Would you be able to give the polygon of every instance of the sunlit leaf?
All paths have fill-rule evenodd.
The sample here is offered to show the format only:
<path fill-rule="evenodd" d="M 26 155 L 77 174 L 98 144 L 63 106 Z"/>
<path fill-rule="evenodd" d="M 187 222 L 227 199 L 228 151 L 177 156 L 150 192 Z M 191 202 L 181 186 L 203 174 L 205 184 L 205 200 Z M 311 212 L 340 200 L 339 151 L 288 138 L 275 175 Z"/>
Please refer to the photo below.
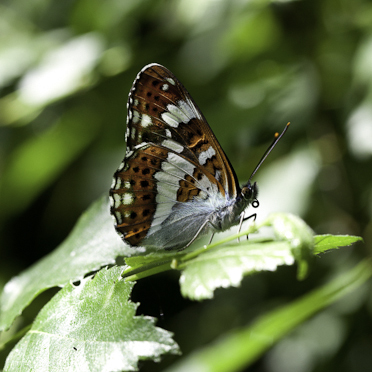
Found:
<path fill-rule="evenodd" d="M 244 275 L 260 271 L 267 270 L 274 271 L 279 265 L 290 265 L 294 263 L 294 258 L 292 253 L 290 244 L 287 242 L 275 242 L 259 243 L 250 242 L 242 244 L 222 246 L 202 254 L 192 261 L 188 262 L 180 278 L 181 290 L 183 296 L 198 300 L 212 298 L 215 289 L 221 287 L 226 288 L 232 286 L 239 286 Z"/>
<path fill-rule="evenodd" d="M 34 298 L 40 293 L 51 287 L 62 286 L 69 282 L 82 279 L 84 275 L 105 265 L 114 263 L 116 256 L 136 254 L 134 250 L 125 245 L 114 231 L 112 219 L 109 213 L 107 197 L 102 197 L 89 208 L 82 216 L 71 233 L 61 245 L 54 251 L 22 273 L 8 282 L 4 288 L 1 298 L 0 329 L 7 329 L 13 321 Z"/>
<path fill-rule="evenodd" d="M 269 224 L 273 227 L 274 231 L 278 238 L 286 240 L 291 244 L 292 252 L 297 262 L 298 266 L 298 277 L 300 280 L 305 278 L 308 272 L 308 261 L 313 255 L 314 243 L 313 232 L 309 226 L 301 219 L 299 217 L 292 214 L 275 213 L 268 216 L 266 224 Z"/>
<path fill-rule="evenodd" d="M 340 247 L 349 246 L 354 243 L 358 241 L 363 241 L 362 237 L 347 235 L 334 235 L 326 234 L 324 235 L 318 235 L 314 236 L 314 240 L 315 244 L 314 253 L 317 254 L 333 249 L 336 249 Z"/>
<path fill-rule="evenodd" d="M 139 360 L 148 359 L 159 360 L 162 354 L 170 353 L 174 354 L 179 352 L 177 344 L 172 340 L 170 333 L 154 326 L 154 319 L 149 317 L 135 316 L 137 305 L 129 300 L 133 284 L 121 279 L 122 267 L 115 267 L 109 270 L 104 269 L 97 273 L 94 278 L 90 277 L 82 280 L 78 286 L 70 284 L 64 287 L 41 311 L 35 320 L 30 331 L 25 335 L 8 356 L 4 371 L 13 372 L 32 371 L 87 371 L 92 372 L 132 370 L 137 370 L 137 364 Z"/>

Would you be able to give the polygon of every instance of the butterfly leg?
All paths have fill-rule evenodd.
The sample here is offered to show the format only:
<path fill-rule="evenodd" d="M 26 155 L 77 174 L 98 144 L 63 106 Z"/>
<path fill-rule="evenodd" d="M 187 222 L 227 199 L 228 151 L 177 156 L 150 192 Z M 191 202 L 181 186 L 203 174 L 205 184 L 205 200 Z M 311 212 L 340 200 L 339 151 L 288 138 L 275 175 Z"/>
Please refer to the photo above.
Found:
<path fill-rule="evenodd" d="M 253 218 L 254 223 L 255 222 L 257 217 L 257 214 L 255 213 L 243 219 L 243 222 L 249 220 L 247 219 Z M 247 241 L 249 238 L 248 233 L 247 235 Z"/>
<path fill-rule="evenodd" d="M 247 221 L 248 219 L 253 218 L 253 221 L 255 221 L 257 217 L 257 214 L 255 213 L 243 219 L 243 222 Z"/>
<path fill-rule="evenodd" d="M 210 245 L 213 239 L 214 235 L 214 234 L 213 232 L 208 243 L 208 245 Z"/>
<path fill-rule="evenodd" d="M 244 211 L 241 213 L 240 220 L 238 229 L 238 233 L 240 233 L 243 221 L 244 221 L 245 214 Z M 239 244 L 240 242 L 240 238 L 239 236 L 237 240 L 238 242 Z"/>
<path fill-rule="evenodd" d="M 247 221 L 248 219 L 253 218 L 253 221 L 255 221 L 257 216 L 257 214 L 255 213 L 247 217 L 246 218 L 244 212 L 242 212 L 240 219 L 239 227 L 238 229 L 238 233 L 240 233 L 243 222 Z M 238 243 L 240 243 L 240 237 L 236 240 L 238 240 Z M 247 234 L 247 236 L 247 241 L 249 238 Z"/>

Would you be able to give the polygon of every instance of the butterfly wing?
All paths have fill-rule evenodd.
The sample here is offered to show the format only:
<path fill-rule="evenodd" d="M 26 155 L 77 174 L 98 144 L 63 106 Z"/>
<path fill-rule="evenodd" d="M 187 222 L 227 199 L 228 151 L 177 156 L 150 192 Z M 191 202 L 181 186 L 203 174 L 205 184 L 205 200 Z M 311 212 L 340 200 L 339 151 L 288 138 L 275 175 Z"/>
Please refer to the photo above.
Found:
<path fill-rule="evenodd" d="M 112 207 L 111 212 L 116 220 L 116 229 L 131 246 L 144 246 L 169 249 L 181 248 L 193 239 L 213 211 L 226 203 L 226 199 L 234 199 L 239 191 L 237 178 L 226 156 L 204 117 L 184 87 L 169 70 L 158 64 L 147 65 L 136 77 L 129 95 L 126 138 L 127 146 L 125 159 L 115 174 L 110 194 Z"/>

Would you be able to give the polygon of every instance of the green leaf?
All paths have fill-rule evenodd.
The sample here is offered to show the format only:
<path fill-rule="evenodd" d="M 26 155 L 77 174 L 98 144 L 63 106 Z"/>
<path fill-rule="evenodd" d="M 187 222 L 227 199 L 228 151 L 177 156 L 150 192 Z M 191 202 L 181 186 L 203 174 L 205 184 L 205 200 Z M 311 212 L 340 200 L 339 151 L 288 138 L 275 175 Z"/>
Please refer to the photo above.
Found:
<path fill-rule="evenodd" d="M 362 237 L 347 235 L 334 235 L 326 234 L 324 235 L 320 235 L 314 236 L 314 240 L 315 244 L 314 253 L 319 254 L 329 250 L 334 249 L 345 246 L 349 246 L 354 243 L 358 241 L 363 241 Z"/>
<path fill-rule="evenodd" d="M 145 359 L 159 360 L 162 354 L 175 354 L 179 353 L 178 345 L 171 339 L 171 333 L 154 326 L 154 318 L 135 315 L 137 305 L 131 302 L 129 298 L 134 284 L 124 281 L 121 277 L 122 267 L 114 267 L 109 270 L 103 269 L 93 277 L 84 278 L 76 288 L 73 284 L 67 285 L 59 292 L 53 298 L 41 311 L 35 320 L 29 332 L 25 335 L 8 356 L 4 370 L 8 372 L 37 371 L 91 371 L 89 372 L 136 370 L 138 361 Z"/>
<path fill-rule="evenodd" d="M 89 272 L 97 270 L 105 265 L 115 263 L 115 258 L 119 255 L 125 255 L 138 254 L 138 252 L 125 245 L 114 230 L 112 219 L 109 213 L 108 198 L 103 196 L 89 208 L 81 217 L 73 230 L 63 243 L 54 251 L 22 273 L 9 281 L 5 286 L 1 297 L 0 330 L 7 329 L 13 321 L 36 296 L 47 289 L 56 286 L 63 286 L 71 280 L 75 281 L 80 279 Z"/>
<path fill-rule="evenodd" d="M 293 265 L 294 259 L 289 242 L 266 242 L 256 243 L 253 241 L 249 241 L 243 244 L 232 244 L 208 251 L 194 259 L 187 262 L 180 279 L 181 289 L 183 296 L 196 300 L 200 300 L 213 297 L 214 290 L 219 287 L 239 286 L 244 275 L 264 270 L 274 271 L 279 265 Z"/>
<path fill-rule="evenodd" d="M 246 368 L 254 362 L 278 341 L 300 324 L 307 320 L 313 315 L 359 287 L 372 277 L 372 265 L 370 260 L 365 260 L 348 272 L 297 300 L 285 306 L 266 314 L 247 327 L 230 333 L 216 342 L 194 353 L 165 371 L 167 372 L 199 371 L 229 372 L 240 371 Z"/>
<path fill-rule="evenodd" d="M 244 275 L 263 270 L 274 270 L 280 265 L 292 265 L 296 259 L 298 266 L 298 278 L 303 280 L 308 270 L 308 262 L 313 256 L 314 241 L 312 231 L 303 220 L 292 214 L 275 213 L 270 215 L 264 222 L 257 226 L 253 224 L 251 231 L 257 230 L 260 226 L 272 226 L 278 241 L 262 242 L 254 240 L 239 245 L 231 244 L 216 248 L 195 251 L 181 258 L 178 267 L 184 269 L 180 280 L 182 294 L 187 297 L 199 300 L 213 297 L 213 291 L 219 287 L 238 286 Z M 210 247 L 218 245 L 213 243 Z"/>
<path fill-rule="evenodd" d="M 215 289 L 220 287 L 239 286 L 244 275 L 263 270 L 274 270 L 280 265 L 292 265 L 296 259 L 298 266 L 298 279 L 303 279 L 308 271 L 309 262 L 314 256 L 314 237 L 312 231 L 303 220 L 293 214 L 271 214 L 261 225 L 252 225 L 249 230 L 250 233 L 256 231 L 262 226 L 273 226 L 277 241 L 254 239 L 238 245 L 230 241 L 248 233 L 243 232 L 208 246 L 200 248 L 188 253 L 153 253 L 143 257 L 126 258 L 127 268 L 124 273 L 127 280 L 137 280 L 170 269 L 178 269 L 183 271 L 180 280 L 182 294 L 186 297 L 197 300 L 212 298 Z M 361 239 L 357 237 L 347 238 L 341 237 L 333 241 L 338 244 L 348 244 Z M 227 243 L 223 247 L 221 243 Z"/>
<path fill-rule="evenodd" d="M 297 276 L 300 281 L 307 276 L 308 270 L 308 263 L 311 257 L 313 256 L 314 244 L 313 232 L 309 226 L 301 219 L 299 217 L 292 214 L 275 213 L 270 215 L 263 224 L 272 226 L 277 237 L 286 240 L 291 243 L 292 252 L 298 264 L 298 272 Z"/>

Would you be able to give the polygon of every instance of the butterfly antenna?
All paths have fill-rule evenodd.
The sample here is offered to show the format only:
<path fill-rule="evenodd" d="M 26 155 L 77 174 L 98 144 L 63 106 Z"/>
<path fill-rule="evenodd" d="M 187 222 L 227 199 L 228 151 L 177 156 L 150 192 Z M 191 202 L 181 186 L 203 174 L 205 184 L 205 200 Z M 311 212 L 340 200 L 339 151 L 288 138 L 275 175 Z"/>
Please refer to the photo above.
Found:
<path fill-rule="evenodd" d="M 285 133 L 287 130 L 290 124 L 289 122 L 288 122 L 285 127 L 281 134 L 279 136 L 279 132 L 275 133 L 273 142 L 270 145 L 263 155 L 259 162 L 253 171 L 248 181 L 249 183 L 253 177 L 262 164 L 273 149 Z"/>

